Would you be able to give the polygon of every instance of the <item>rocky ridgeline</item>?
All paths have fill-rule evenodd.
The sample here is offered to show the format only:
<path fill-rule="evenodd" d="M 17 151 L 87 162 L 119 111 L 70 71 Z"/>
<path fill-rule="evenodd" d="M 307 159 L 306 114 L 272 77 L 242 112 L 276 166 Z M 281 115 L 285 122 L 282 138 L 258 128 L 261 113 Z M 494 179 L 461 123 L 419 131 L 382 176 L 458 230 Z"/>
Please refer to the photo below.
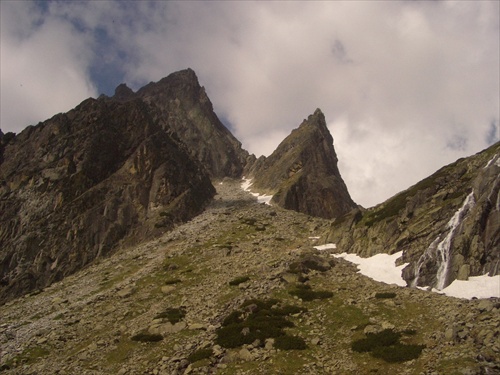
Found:
<path fill-rule="evenodd" d="M 395 253 L 403 250 L 402 262 L 409 263 L 403 272 L 404 279 L 411 285 L 447 287 L 454 279 L 465 280 L 470 276 L 489 274 L 490 276 L 500 274 L 500 142 L 489 148 L 473 156 L 459 160 L 442 168 L 432 175 L 381 204 L 367 210 L 362 209 L 354 210 L 332 222 L 328 240 L 337 244 L 341 247 L 365 257 L 380 253 Z"/>
<path fill-rule="evenodd" d="M 500 372 L 500 346 L 499 342 L 500 300 L 462 300 L 409 288 L 402 288 L 373 281 L 357 273 L 353 265 L 341 259 L 333 259 L 328 253 L 314 250 L 311 245 L 324 242 L 330 222 L 272 206 L 257 204 L 252 196 L 240 189 L 240 180 L 226 180 L 215 184 L 218 195 L 206 211 L 155 240 L 126 248 L 43 290 L 12 301 L 0 307 L 1 371 L 6 374 L 241 374 L 272 373 L 295 374 L 494 374 Z M 233 311 L 240 311 L 248 319 L 257 309 L 258 303 L 274 297 L 276 306 L 292 306 L 287 321 L 294 324 L 284 331 L 305 344 L 305 348 L 286 350 L 272 337 L 229 348 L 219 342 L 221 329 Z M 393 363 L 353 350 L 353 342 L 385 331 L 404 332 L 401 342 L 424 348 L 416 358 Z M 322 298 L 310 300 L 309 295 L 296 292 L 316 291 Z M 257 301 L 242 308 L 247 300 Z"/>
<path fill-rule="evenodd" d="M 317 109 L 314 113 L 304 120 L 298 128 L 293 130 L 289 136 L 284 139 L 269 157 L 262 156 L 249 168 L 248 176 L 253 178 L 252 189 L 273 195 L 272 201 L 281 207 L 319 217 L 331 219 L 339 217 L 358 207 L 351 198 L 337 166 L 338 161 L 333 144 L 333 139 L 327 127 L 325 117 L 321 110 Z"/>
<path fill-rule="evenodd" d="M 241 144 L 219 120 L 204 88 L 199 83 L 194 70 L 187 69 L 172 74 L 155 83 L 151 83 L 134 92 L 124 84 L 118 85 L 113 96 L 86 100 L 72 110 L 30 127 L 19 134 L 0 134 L 0 303 L 59 280 L 125 245 L 153 238 L 176 223 L 184 222 L 202 211 L 215 191 L 208 178 L 241 178 L 244 171 L 256 171 L 262 161 L 241 148 Z M 281 145 L 269 160 L 275 160 L 276 166 L 265 163 L 267 182 L 277 168 L 281 185 L 270 187 L 276 195 L 275 203 L 283 207 L 322 217 L 335 217 L 354 206 L 337 169 L 335 150 L 322 113 L 318 111 Z M 292 146 L 295 152 L 285 151 Z"/>

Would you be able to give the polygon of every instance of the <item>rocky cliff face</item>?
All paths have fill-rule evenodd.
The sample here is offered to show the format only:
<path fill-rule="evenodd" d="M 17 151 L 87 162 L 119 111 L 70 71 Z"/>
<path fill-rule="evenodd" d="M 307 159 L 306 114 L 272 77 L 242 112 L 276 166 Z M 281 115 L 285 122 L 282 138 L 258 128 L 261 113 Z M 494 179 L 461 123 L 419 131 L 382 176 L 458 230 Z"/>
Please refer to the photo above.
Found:
<path fill-rule="evenodd" d="M 333 145 L 333 139 L 326 125 L 325 118 L 321 110 L 317 109 L 314 113 L 289 135 L 267 159 L 263 157 L 257 160 L 250 172 L 253 182 L 252 189 L 274 194 L 272 201 L 282 207 L 322 218 L 333 218 L 341 216 L 357 207 L 351 198 L 337 166 L 338 161 Z"/>
<path fill-rule="evenodd" d="M 208 175 L 200 164 L 192 159 L 186 146 L 163 130 L 148 105 L 140 97 L 125 101 L 102 98 L 98 100 L 88 99 L 66 114 L 59 114 L 37 126 L 28 128 L 3 146 L 3 160 L 0 166 L 0 302 L 36 288 L 41 288 L 74 272 L 98 257 L 105 255 L 114 249 L 118 243 L 122 244 L 138 242 L 172 227 L 174 223 L 185 221 L 199 213 L 215 192 Z"/>
<path fill-rule="evenodd" d="M 211 176 L 216 178 L 229 177 L 240 177 L 249 155 L 246 151 L 242 149 L 241 144 L 220 121 L 214 112 L 212 104 L 206 93 L 205 88 L 201 87 L 194 71 L 189 68 L 172 74 L 156 83 L 151 83 L 140 89 L 135 95 L 123 87 L 115 94 L 120 98 L 139 97 L 147 104 L 154 119 L 164 130 L 175 133 L 188 148 L 191 154 L 204 165 Z"/>
<path fill-rule="evenodd" d="M 403 276 L 409 285 L 430 286 L 442 289 L 456 279 L 466 280 L 469 276 L 485 274 L 494 275 L 500 274 L 500 176 L 500 142 L 482 152 L 469 158 L 462 159 L 441 169 L 431 176 L 374 208 L 367 210 L 356 210 L 333 222 L 329 235 L 329 241 L 336 242 L 340 251 L 354 252 L 364 256 L 369 256 L 379 253 L 392 253 L 403 251 L 402 262 L 410 262 L 403 272 Z"/>

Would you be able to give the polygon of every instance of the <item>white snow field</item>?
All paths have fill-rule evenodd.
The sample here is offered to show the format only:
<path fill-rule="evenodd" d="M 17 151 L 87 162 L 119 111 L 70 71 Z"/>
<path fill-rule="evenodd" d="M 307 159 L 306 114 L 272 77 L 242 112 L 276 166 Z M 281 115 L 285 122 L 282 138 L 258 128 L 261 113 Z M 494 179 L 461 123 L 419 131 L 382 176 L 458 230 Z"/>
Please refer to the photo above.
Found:
<path fill-rule="evenodd" d="M 251 179 L 245 179 L 243 176 L 243 181 L 241 185 L 242 189 L 249 192 L 254 196 L 258 198 L 257 199 L 258 203 L 264 203 L 268 205 L 272 205 L 271 204 L 270 202 L 273 196 L 271 195 L 259 195 L 261 194 L 251 192 L 250 187 L 252 183 Z"/>
<path fill-rule="evenodd" d="M 337 254 L 330 254 L 334 257 L 343 258 L 357 265 L 360 273 L 375 280 L 389 284 L 395 284 L 401 286 L 406 286 L 406 283 L 401 276 L 401 271 L 407 264 L 396 266 L 395 261 L 402 255 L 402 251 L 391 255 L 385 254 L 377 254 L 368 258 L 362 258 L 355 254 L 349 254 L 345 253 Z M 478 298 L 480 299 L 494 297 L 500 298 L 500 275 L 493 276 L 484 275 L 480 276 L 469 277 L 467 281 L 455 280 L 448 286 L 442 290 L 432 289 L 432 291 L 454 297 L 467 299 Z M 325 244 L 327 245 L 315 246 L 316 249 L 321 250 L 336 249 L 336 244 Z"/>

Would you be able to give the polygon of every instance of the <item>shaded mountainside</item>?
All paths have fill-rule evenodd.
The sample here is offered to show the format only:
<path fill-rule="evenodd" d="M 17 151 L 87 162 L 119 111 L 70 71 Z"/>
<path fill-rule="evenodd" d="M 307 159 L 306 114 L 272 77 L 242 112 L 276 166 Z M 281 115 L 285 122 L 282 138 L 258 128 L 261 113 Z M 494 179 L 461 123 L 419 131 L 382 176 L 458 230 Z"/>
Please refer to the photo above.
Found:
<path fill-rule="evenodd" d="M 337 166 L 338 161 L 333 145 L 333 139 L 326 125 L 325 118 L 321 110 L 317 110 L 286 138 L 268 158 L 262 157 L 257 160 L 249 172 L 253 182 L 252 189 L 273 194 L 272 202 L 284 208 L 323 218 L 333 218 L 341 216 L 357 207 L 351 198 Z"/>
<path fill-rule="evenodd" d="M 146 103 L 153 118 L 158 125 L 168 132 L 174 132 L 188 148 L 191 155 L 201 162 L 213 178 L 232 177 L 240 177 L 248 157 L 248 152 L 242 149 L 241 144 L 220 121 L 214 112 L 212 104 L 204 88 L 200 86 L 195 72 L 191 69 L 186 69 L 172 74 L 156 83 L 150 83 L 139 90 L 134 94 L 126 85 L 120 85 L 117 89 L 113 99 L 125 101 L 134 98 L 140 98 Z"/>
<path fill-rule="evenodd" d="M 137 243 L 199 213 L 212 197 L 215 191 L 207 174 L 199 163 L 191 159 L 186 146 L 164 131 L 153 118 L 147 105 L 140 98 L 125 102 L 114 100 L 88 99 L 66 114 L 59 114 L 35 127 L 29 127 L 5 145 L 0 170 L 0 275 L 1 282 L 0 300 L 5 300 L 37 288 L 42 288 L 76 271 L 97 257 L 108 254 L 121 241 L 126 240 L 130 243 Z"/>
<path fill-rule="evenodd" d="M 328 240 L 337 243 L 339 250 L 357 253 L 362 256 L 369 256 L 379 253 L 395 253 L 403 250 L 402 262 L 410 264 L 403 270 L 403 276 L 409 285 L 430 286 L 442 289 L 456 279 L 465 280 L 470 276 L 487 274 L 491 276 L 500 274 L 500 142 L 473 156 L 463 159 L 442 168 L 432 175 L 383 203 L 368 210 L 358 209 L 332 222 Z"/>

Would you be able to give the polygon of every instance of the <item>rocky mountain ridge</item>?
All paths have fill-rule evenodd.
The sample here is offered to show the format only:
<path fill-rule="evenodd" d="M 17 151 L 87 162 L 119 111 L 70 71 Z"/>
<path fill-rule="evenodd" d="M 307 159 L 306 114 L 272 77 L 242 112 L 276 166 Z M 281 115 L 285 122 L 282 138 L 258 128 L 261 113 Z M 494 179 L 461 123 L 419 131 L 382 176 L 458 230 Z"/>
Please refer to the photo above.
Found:
<path fill-rule="evenodd" d="M 1 246 L 0 261 L 0 300 L 4 301 L 37 288 L 42 288 L 78 270 L 98 257 L 107 255 L 122 241 L 138 243 L 198 214 L 211 199 L 215 191 L 206 172 L 198 163 L 191 159 L 185 145 L 161 129 L 155 122 L 141 100 L 124 102 L 88 99 L 66 114 L 59 114 L 35 127 L 30 127 L 9 141 L 4 148 L 4 159 L 0 166 L 0 242 Z"/>
<path fill-rule="evenodd" d="M 241 144 L 219 120 L 207 95 L 192 69 L 187 69 L 172 74 L 156 83 L 151 83 L 134 92 L 124 84 L 118 86 L 113 97 L 102 96 L 97 99 L 88 99 L 67 113 L 58 115 L 36 126 L 30 126 L 18 135 L 10 134 L 2 136 L 0 150 L 0 303 L 37 288 L 43 288 L 122 246 L 126 243 L 139 243 L 199 214 L 212 197 L 214 190 L 209 178 L 242 177 L 243 171 L 252 169 L 256 158 L 241 148 Z M 317 153 L 313 146 L 301 154 L 301 161 L 307 166 L 314 162 L 317 171 L 322 171 L 322 190 L 329 192 L 317 197 L 314 182 L 317 172 L 288 185 L 295 193 L 279 191 L 283 198 L 277 204 L 306 213 L 332 217 L 344 212 L 352 203 L 337 169 L 329 167 L 330 161 L 337 163 L 332 141 L 322 116 L 324 144 L 323 152 Z M 322 205 L 336 208 L 320 210 Z M 335 196 L 335 191 L 341 191 L 343 195 Z"/>
<path fill-rule="evenodd" d="M 333 218 L 341 216 L 358 207 L 351 198 L 337 166 L 338 161 L 333 145 L 333 139 L 326 125 L 325 116 L 318 108 L 314 113 L 304 120 L 298 128 L 293 130 L 289 136 L 284 139 L 269 157 L 262 157 L 257 160 L 248 173 L 252 180 L 252 188 L 274 195 L 271 202 L 285 208 L 323 218 Z"/>
<path fill-rule="evenodd" d="M 401 263 L 411 263 L 403 270 L 403 276 L 409 285 L 428 286 L 442 289 L 456 279 L 465 280 L 470 276 L 489 274 L 491 276 L 500 274 L 500 142 L 473 156 L 459 160 L 442 168 L 432 175 L 381 204 L 367 210 L 358 209 L 332 222 L 331 230 L 327 240 L 337 243 L 339 248 L 365 256 L 369 256 L 379 253 L 387 253 L 391 254 L 402 251 Z"/>

